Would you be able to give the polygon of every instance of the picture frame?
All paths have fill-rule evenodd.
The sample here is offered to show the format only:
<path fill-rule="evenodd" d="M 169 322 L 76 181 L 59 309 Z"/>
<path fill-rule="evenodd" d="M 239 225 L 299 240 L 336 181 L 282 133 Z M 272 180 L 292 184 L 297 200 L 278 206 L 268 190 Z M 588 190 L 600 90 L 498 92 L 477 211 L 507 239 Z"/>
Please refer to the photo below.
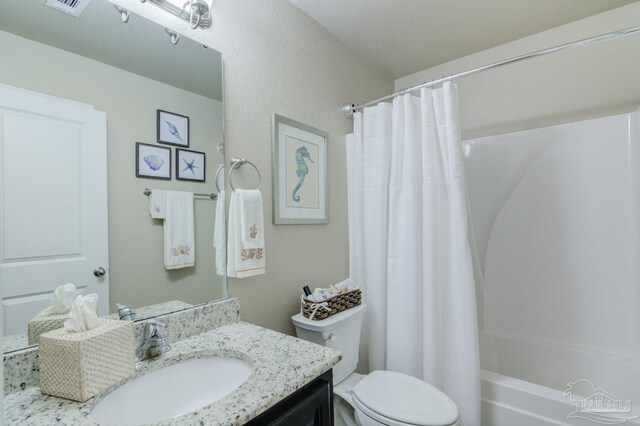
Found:
<path fill-rule="evenodd" d="M 328 187 L 327 175 L 328 165 L 328 133 L 274 113 L 273 118 L 272 150 L 273 166 L 273 224 L 329 224 Z"/>
<path fill-rule="evenodd" d="M 179 180 L 195 181 L 204 182 L 206 179 L 206 155 L 204 152 L 194 151 L 176 148 L 176 159 L 175 163 L 176 171 L 176 179 Z"/>
<path fill-rule="evenodd" d="M 161 144 L 171 145 L 183 147 L 189 147 L 190 128 L 189 117 L 175 113 L 157 109 L 157 142 Z"/>
<path fill-rule="evenodd" d="M 171 149 L 166 147 L 137 142 L 136 143 L 136 177 L 141 178 L 146 178 L 167 180 L 171 180 Z"/>

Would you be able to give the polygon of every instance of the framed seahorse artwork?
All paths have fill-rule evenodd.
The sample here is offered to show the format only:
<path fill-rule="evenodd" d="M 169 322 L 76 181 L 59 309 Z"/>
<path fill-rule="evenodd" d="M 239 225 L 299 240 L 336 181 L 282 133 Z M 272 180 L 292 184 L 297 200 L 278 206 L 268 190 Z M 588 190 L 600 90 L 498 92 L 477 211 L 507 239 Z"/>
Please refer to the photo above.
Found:
<path fill-rule="evenodd" d="M 273 151 L 273 220 L 275 224 L 329 224 L 328 208 L 327 163 L 328 134 L 323 131 L 274 113 L 273 122 L 272 147 Z"/>
<path fill-rule="evenodd" d="M 162 144 L 173 145 L 183 147 L 189 147 L 189 117 L 182 115 L 158 109 L 157 112 L 157 142 Z"/>

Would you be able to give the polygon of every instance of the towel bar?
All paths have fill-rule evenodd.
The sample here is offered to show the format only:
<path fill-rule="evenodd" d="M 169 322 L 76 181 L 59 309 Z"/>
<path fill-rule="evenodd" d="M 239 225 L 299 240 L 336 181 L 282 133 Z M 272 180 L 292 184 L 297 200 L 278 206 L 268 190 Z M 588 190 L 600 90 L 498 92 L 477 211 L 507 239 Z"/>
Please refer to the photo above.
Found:
<path fill-rule="evenodd" d="M 193 193 L 194 196 L 206 197 L 214 200 L 217 199 L 218 195 L 213 193 L 205 194 L 207 193 Z M 152 190 L 148 189 L 144 189 L 143 194 L 150 197 Z"/>

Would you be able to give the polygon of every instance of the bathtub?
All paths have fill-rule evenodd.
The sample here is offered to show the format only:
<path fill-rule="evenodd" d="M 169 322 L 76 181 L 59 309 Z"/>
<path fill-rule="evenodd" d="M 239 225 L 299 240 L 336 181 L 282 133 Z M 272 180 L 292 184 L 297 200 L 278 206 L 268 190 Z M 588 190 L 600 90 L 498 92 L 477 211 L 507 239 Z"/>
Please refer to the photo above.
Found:
<path fill-rule="evenodd" d="M 482 426 L 494 426 L 593 425 L 599 423 L 577 418 L 567 418 L 569 414 L 575 411 L 576 405 L 563 395 L 568 383 L 581 379 L 588 379 L 596 386 L 622 399 L 631 401 L 632 409 L 628 416 L 640 416 L 640 368 L 632 363 L 609 355 L 566 348 L 544 342 L 529 341 L 515 336 L 507 336 L 481 332 L 481 364 Z M 626 421 L 627 424 L 640 425 L 640 419 Z M 584 392 L 575 399 L 587 398 L 590 395 Z"/>

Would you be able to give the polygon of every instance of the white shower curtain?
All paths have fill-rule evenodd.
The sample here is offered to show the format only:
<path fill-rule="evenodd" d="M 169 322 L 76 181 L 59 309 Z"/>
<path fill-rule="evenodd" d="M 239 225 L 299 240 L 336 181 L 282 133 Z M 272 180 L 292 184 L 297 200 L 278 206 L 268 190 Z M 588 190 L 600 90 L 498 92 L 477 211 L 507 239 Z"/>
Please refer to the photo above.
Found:
<path fill-rule="evenodd" d="M 420 97 L 406 95 L 394 99 L 393 104 L 382 103 L 354 115 L 354 135 L 347 148 L 349 191 L 350 271 L 353 279 L 365 287 L 365 299 L 369 306 L 367 317 L 367 333 L 370 370 L 380 369 L 397 371 L 421 378 L 441 389 L 457 403 L 464 426 L 480 425 L 480 383 L 475 290 L 470 249 L 467 237 L 467 216 L 456 86 L 447 82 L 442 89 L 422 89 Z"/>

